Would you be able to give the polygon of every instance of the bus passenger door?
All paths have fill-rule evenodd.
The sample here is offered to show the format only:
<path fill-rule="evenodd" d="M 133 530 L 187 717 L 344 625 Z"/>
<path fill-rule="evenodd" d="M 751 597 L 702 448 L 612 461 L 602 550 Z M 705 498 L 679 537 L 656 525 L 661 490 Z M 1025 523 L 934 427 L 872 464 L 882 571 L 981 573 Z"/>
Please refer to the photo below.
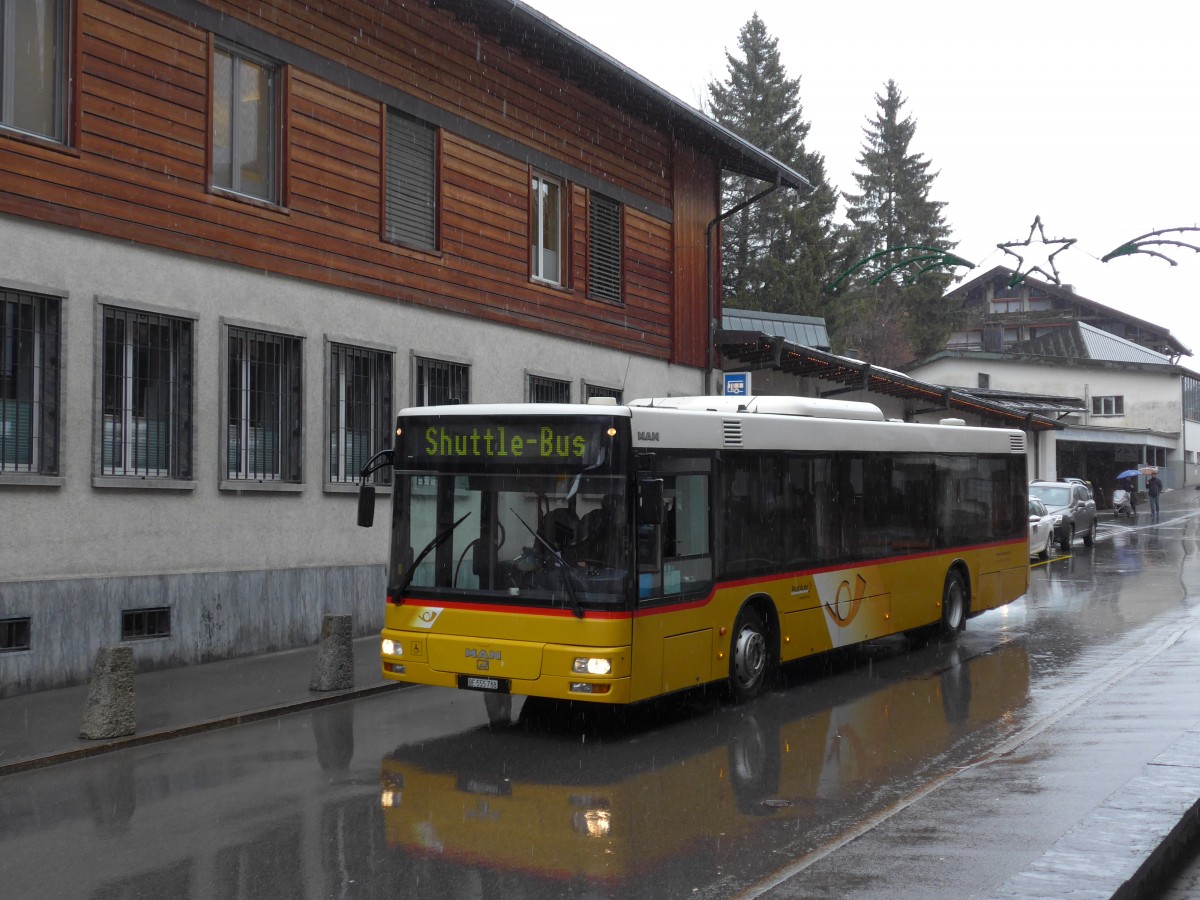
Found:
<path fill-rule="evenodd" d="M 709 594 L 712 584 L 709 499 L 710 479 L 707 472 L 661 472 L 661 510 L 647 510 L 640 503 L 637 527 L 637 599 L 634 613 L 632 691 L 635 700 L 692 687 L 711 680 L 714 649 L 712 626 L 704 600 Z"/>

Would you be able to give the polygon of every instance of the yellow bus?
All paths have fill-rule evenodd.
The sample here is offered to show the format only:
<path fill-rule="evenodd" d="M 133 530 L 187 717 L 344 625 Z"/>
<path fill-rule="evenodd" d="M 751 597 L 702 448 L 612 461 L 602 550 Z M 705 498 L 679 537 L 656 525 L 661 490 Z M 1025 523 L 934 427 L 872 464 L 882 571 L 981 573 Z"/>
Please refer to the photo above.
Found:
<path fill-rule="evenodd" d="M 774 665 L 895 633 L 930 629 L 952 640 L 971 617 L 1021 597 L 1029 585 L 1025 440 L 1021 431 L 970 427 L 952 418 L 933 425 L 888 421 L 873 404 L 782 396 L 740 397 L 651 398 L 628 403 L 455 405 L 404 409 L 398 414 L 395 445 L 364 466 L 358 523 L 371 525 L 374 506 L 371 472 L 391 465 L 393 477 L 386 618 L 381 641 L 383 675 L 388 679 L 478 691 L 621 704 L 722 682 L 739 701 L 756 696 Z"/>

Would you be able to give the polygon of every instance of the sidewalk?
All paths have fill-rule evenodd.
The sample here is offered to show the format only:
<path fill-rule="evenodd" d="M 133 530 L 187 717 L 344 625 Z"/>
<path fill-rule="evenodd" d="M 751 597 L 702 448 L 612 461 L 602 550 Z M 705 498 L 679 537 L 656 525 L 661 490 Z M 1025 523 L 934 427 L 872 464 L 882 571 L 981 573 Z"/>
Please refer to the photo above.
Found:
<path fill-rule="evenodd" d="M 354 640 L 355 687 L 347 690 L 322 692 L 309 690 L 318 646 L 142 673 L 135 677 L 136 733 L 129 737 L 89 741 L 78 737 L 89 689 L 88 684 L 0 699 L 0 776 L 120 749 L 334 703 L 352 697 L 401 688 L 399 683 L 385 681 L 380 673 L 377 634 Z"/>

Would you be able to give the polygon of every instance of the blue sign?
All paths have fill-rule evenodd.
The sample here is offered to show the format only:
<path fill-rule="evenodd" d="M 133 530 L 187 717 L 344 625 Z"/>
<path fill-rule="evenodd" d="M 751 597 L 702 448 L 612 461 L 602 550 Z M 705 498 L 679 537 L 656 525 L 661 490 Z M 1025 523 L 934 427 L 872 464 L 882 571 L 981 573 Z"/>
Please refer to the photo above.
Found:
<path fill-rule="evenodd" d="M 745 397 L 750 395 L 751 387 L 751 372 L 723 372 L 724 382 L 723 394 L 727 396 L 732 396 Z"/>

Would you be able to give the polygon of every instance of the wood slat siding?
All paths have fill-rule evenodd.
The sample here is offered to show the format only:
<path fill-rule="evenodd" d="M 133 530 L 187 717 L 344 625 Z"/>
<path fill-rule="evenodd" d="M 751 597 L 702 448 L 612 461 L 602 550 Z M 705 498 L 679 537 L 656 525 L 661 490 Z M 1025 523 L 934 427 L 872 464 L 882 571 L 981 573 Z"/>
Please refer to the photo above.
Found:
<path fill-rule="evenodd" d="M 674 225 L 628 207 L 624 208 L 623 304 L 586 298 L 588 192 L 577 184 L 569 189 L 569 285 L 561 290 L 529 282 L 529 166 L 450 130 L 440 131 L 439 252 L 422 252 L 381 240 L 383 110 L 378 102 L 294 67 L 287 75 L 286 211 L 208 192 L 206 167 L 209 34 L 131 0 L 80 0 L 78 152 L 0 136 L 0 211 L 170 249 L 568 337 L 695 366 L 705 362 L 703 229 L 715 212 L 716 170 L 712 160 L 625 118 L 597 100 L 465 29 L 445 14 L 417 3 L 381 8 L 370 2 L 254 4 L 252 11 L 218 0 L 209 4 L 224 13 L 385 80 L 417 96 L 676 211 Z"/>
<path fill-rule="evenodd" d="M 706 366 L 708 359 L 709 333 L 706 231 L 709 223 L 719 214 L 718 172 L 714 161 L 684 144 L 675 143 L 675 189 L 673 203 L 674 220 L 673 239 L 674 262 L 673 319 L 674 324 L 672 361 L 683 365 Z M 719 230 L 713 236 L 714 290 L 719 291 Z"/>
<path fill-rule="evenodd" d="M 573 160 L 579 166 L 666 205 L 669 201 L 670 138 L 645 128 L 591 95 L 540 70 L 519 55 L 479 35 L 444 11 L 430 9 L 419 2 L 400 5 L 382 0 L 360 0 L 253 5 L 251 10 L 238 0 L 209 0 L 206 5 L 236 19 L 280 36 L 294 44 L 346 65 L 523 143 L 537 146 L 549 155 Z"/>

